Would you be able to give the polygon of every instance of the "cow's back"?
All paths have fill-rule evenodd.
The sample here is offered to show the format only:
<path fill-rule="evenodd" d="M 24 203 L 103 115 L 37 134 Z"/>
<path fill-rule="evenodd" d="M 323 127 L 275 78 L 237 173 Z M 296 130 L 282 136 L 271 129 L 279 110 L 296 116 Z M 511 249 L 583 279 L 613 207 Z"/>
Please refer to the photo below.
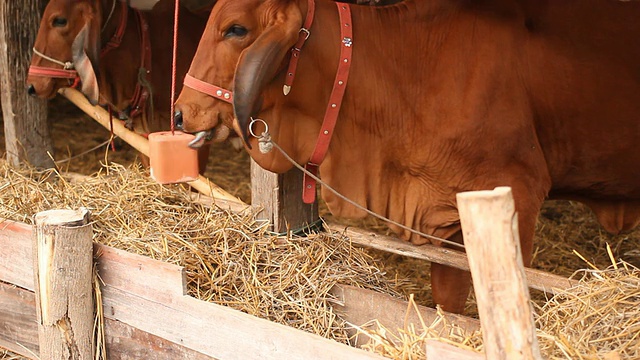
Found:
<path fill-rule="evenodd" d="M 586 187 L 600 195 L 607 196 L 620 192 L 640 199 L 640 184 L 636 181 L 640 176 L 640 154 L 633 150 L 640 135 L 640 46 L 640 3 L 602 0 L 596 1 L 531 1 L 528 10 L 527 24 L 530 29 L 530 43 L 522 65 L 527 72 L 530 95 L 536 112 L 537 130 L 548 161 L 556 192 L 571 192 Z M 597 183 L 601 189 L 594 188 Z"/>
<path fill-rule="evenodd" d="M 523 2 L 529 38 L 526 56 L 521 64 L 526 71 L 530 96 L 534 108 L 537 133 L 546 158 L 553 184 L 551 197 L 575 199 L 585 202 L 595 211 L 603 225 L 611 232 L 626 230 L 637 225 L 640 211 L 640 153 L 636 150 L 640 139 L 640 23 L 640 3 L 632 1 L 586 0 L 544 1 L 534 0 Z"/>

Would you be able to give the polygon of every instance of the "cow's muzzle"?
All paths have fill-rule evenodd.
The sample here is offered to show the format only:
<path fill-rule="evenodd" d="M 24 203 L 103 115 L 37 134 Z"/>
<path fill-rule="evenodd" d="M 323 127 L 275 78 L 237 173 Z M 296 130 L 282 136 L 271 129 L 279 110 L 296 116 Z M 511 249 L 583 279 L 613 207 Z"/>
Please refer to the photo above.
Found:
<path fill-rule="evenodd" d="M 213 130 L 204 130 L 206 131 L 201 131 L 194 133 L 195 139 L 188 144 L 190 148 L 197 149 L 201 148 L 202 146 L 213 138 Z M 182 111 L 180 110 L 175 110 L 173 117 L 175 129 L 183 131 L 183 127 L 184 125 Z"/>

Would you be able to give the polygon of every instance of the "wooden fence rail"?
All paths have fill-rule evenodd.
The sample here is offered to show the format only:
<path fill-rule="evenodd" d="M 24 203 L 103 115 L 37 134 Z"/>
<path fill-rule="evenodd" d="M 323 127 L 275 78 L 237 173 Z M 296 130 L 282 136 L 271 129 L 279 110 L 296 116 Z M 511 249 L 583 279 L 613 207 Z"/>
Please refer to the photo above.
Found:
<path fill-rule="evenodd" d="M 97 266 L 103 284 L 102 292 L 106 331 L 107 351 L 110 359 L 133 358 L 158 359 L 284 359 L 383 359 L 377 355 L 305 332 L 274 323 L 222 306 L 198 300 L 186 295 L 186 282 L 184 268 L 99 244 L 94 244 L 94 255 L 99 256 Z M 39 352 L 32 255 L 32 227 L 22 223 L 0 219 L 0 329 L 0 346 L 27 357 L 36 359 Z M 361 324 L 382 315 L 381 324 L 390 329 L 403 328 L 408 303 L 375 292 L 346 286 L 338 286 L 332 291 L 338 300 L 334 305 L 344 316 L 346 320 L 354 324 Z M 479 329 L 478 320 L 449 314 L 446 319 L 470 331 Z M 419 307 L 421 316 L 428 324 L 438 317 L 434 309 Z"/>

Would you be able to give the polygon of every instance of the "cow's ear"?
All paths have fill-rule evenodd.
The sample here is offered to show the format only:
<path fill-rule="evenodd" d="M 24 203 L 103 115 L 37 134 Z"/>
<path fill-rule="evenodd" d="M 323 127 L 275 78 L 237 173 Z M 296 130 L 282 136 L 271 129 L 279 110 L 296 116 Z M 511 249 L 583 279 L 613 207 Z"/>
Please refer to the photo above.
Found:
<path fill-rule="evenodd" d="M 82 85 L 81 91 L 85 94 L 92 104 L 97 104 L 99 97 L 99 91 L 96 72 L 86 50 L 86 45 L 90 30 L 89 24 L 87 22 L 74 40 L 72 47 L 73 64 L 80 78 Z"/>
<path fill-rule="evenodd" d="M 101 1 L 97 1 L 92 13 L 86 20 L 86 24 L 88 27 L 88 32 L 86 40 L 84 44 L 84 48 L 96 74 L 99 72 L 99 61 L 101 45 L 102 19 L 101 8 Z"/>
<path fill-rule="evenodd" d="M 294 2 L 287 2 L 274 18 L 278 20 L 266 28 L 250 46 L 243 51 L 238 61 L 233 85 L 234 101 L 234 110 L 241 136 L 247 146 L 251 148 L 248 142 L 248 125 L 251 117 L 255 115 L 260 111 L 261 103 L 261 94 L 266 85 L 275 77 L 286 55 L 297 40 L 299 31 L 302 25 L 302 17 L 300 9 Z"/>

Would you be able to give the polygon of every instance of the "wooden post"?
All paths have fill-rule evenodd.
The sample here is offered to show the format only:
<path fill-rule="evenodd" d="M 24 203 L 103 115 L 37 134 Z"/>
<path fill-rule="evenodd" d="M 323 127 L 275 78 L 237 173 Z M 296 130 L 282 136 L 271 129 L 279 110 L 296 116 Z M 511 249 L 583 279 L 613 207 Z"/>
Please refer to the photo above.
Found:
<path fill-rule="evenodd" d="M 62 359 L 91 359 L 93 355 L 93 333 L 94 311 L 92 290 L 93 245 L 92 240 L 92 227 L 89 221 L 90 214 L 88 210 L 50 210 L 35 214 L 34 263 L 36 306 L 38 319 L 40 358 L 53 360 Z"/>
<path fill-rule="evenodd" d="M 289 230 L 296 230 L 308 227 L 319 219 L 317 201 L 313 204 L 305 204 L 302 200 L 302 172 L 295 168 L 284 174 L 277 174 L 264 170 L 252 160 L 251 165 L 251 174 L 252 206 L 260 211 L 257 215 L 258 219 L 269 220 L 273 225 L 271 231 L 278 233 L 283 233 Z"/>
<path fill-rule="evenodd" d="M 31 97 L 27 94 L 25 82 L 33 46 L 39 24 L 40 15 L 43 1 L 39 0 L 22 0 L 20 1 L 0 1 L 0 84 L 7 156 L 9 163 L 15 166 L 22 162 L 27 162 L 34 166 L 42 168 L 51 168 L 55 166 L 53 161 L 47 153 L 53 153 L 53 145 L 47 120 L 47 106 L 45 100 Z"/>
<path fill-rule="evenodd" d="M 516 212 L 510 187 L 499 187 L 491 191 L 482 191 L 459 193 L 457 199 L 464 240 L 472 276 L 483 333 L 486 359 L 541 359 L 531 307 L 530 298 L 526 282 L 520 247 Z"/>

